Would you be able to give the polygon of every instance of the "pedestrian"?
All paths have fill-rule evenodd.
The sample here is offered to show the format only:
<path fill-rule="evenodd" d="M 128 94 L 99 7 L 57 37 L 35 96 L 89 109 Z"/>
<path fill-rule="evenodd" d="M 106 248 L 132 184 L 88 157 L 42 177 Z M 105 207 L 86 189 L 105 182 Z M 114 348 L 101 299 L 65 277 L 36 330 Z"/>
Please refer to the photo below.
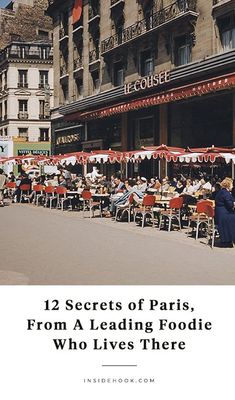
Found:
<path fill-rule="evenodd" d="M 0 171 L 0 206 L 3 207 L 4 205 L 3 198 L 3 194 L 5 187 L 6 181 L 6 177 L 3 170 L 1 168 Z"/>

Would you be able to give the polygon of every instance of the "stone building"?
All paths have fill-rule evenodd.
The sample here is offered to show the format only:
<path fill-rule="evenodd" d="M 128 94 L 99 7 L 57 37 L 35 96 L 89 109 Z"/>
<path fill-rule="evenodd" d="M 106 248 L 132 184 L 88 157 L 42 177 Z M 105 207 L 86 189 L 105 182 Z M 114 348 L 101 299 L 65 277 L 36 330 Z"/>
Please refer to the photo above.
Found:
<path fill-rule="evenodd" d="M 0 11 L 0 134 L 0 138 L 5 143 L 8 137 L 10 144 L 13 140 L 14 146 L 9 145 L 10 152 L 8 156 L 24 154 L 31 152 L 36 153 L 49 154 L 51 149 L 50 138 L 51 134 L 50 109 L 53 105 L 53 63 L 52 34 L 52 26 L 50 17 L 44 15 L 47 3 L 42 0 L 16 0 Z"/>
<path fill-rule="evenodd" d="M 28 153 L 50 155 L 51 147 L 50 139 L 51 131 L 50 110 L 53 106 L 53 58 L 52 47 L 50 43 L 32 42 L 11 42 L 7 47 L 0 52 L 0 142 L 3 140 L 8 150 L 7 156 L 20 155 L 24 155 Z"/>
<path fill-rule="evenodd" d="M 29 41 L 40 40 L 46 40 L 51 39 L 51 35 L 52 25 L 50 17 L 45 15 L 45 11 L 47 7 L 47 0 L 16 0 L 8 2 L 10 3 L 4 8 L 0 9 L 0 49 L 4 48 L 13 40 Z"/>
<path fill-rule="evenodd" d="M 55 153 L 78 149 L 88 150 L 102 148 L 125 149 L 137 149 L 143 146 L 166 144 L 176 146 L 190 146 L 194 147 L 215 145 L 220 146 L 235 145 L 235 0 L 70 0 L 66 2 L 59 0 L 49 0 L 48 14 L 53 17 L 55 97 L 55 108 L 53 114 L 53 144 Z"/>

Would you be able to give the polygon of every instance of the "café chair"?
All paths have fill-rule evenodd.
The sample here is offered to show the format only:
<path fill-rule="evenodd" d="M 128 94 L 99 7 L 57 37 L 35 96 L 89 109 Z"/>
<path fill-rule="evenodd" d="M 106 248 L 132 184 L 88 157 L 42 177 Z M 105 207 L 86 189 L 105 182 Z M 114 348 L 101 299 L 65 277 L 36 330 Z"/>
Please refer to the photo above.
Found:
<path fill-rule="evenodd" d="M 7 182 L 6 185 L 6 193 L 8 198 L 12 199 L 15 191 L 16 189 L 16 183 L 14 182 Z"/>
<path fill-rule="evenodd" d="M 43 192 L 44 194 L 44 186 L 39 184 L 33 186 L 33 191 L 35 195 L 34 200 L 34 204 L 36 204 L 36 206 L 39 206 L 39 201 L 41 198 L 42 200 L 44 196 Z"/>
<path fill-rule="evenodd" d="M 208 220 L 208 226 L 207 224 L 208 230 L 207 229 L 208 237 L 208 246 L 211 241 L 211 247 L 213 250 L 215 241 L 215 236 L 219 234 L 217 225 L 215 223 L 215 210 L 213 206 L 209 204 L 207 204 L 205 208 L 205 212 L 207 216 Z"/>
<path fill-rule="evenodd" d="M 206 209 L 208 205 L 212 205 L 213 203 L 212 201 L 208 200 L 199 200 L 196 205 L 196 211 L 192 215 L 188 216 L 188 230 L 187 235 L 189 235 L 189 231 L 192 224 L 196 225 L 196 232 L 195 239 L 197 240 L 199 235 L 199 231 L 201 226 L 208 226 L 208 217 L 206 213 Z"/>
<path fill-rule="evenodd" d="M 44 194 L 45 192 L 45 200 L 44 207 L 47 207 L 48 203 L 51 210 L 53 204 L 53 200 L 55 201 L 57 200 L 57 196 L 55 195 L 56 189 L 56 187 L 54 186 L 46 186 L 45 189 Z"/>
<path fill-rule="evenodd" d="M 21 185 L 20 186 L 20 204 L 23 200 L 24 201 L 30 202 L 30 192 L 31 186 L 28 184 L 23 184 Z"/>
<path fill-rule="evenodd" d="M 148 195 L 148 194 L 144 196 L 142 204 L 138 207 L 134 209 L 134 221 L 136 224 L 136 218 L 139 214 L 142 218 L 142 228 L 144 228 L 145 221 L 147 216 L 150 216 L 152 219 L 152 227 L 154 227 L 154 214 L 155 196 L 153 195 Z"/>
<path fill-rule="evenodd" d="M 94 217 L 95 209 L 98 208 L 100 212 L 100 217 L 102 217 L 102 206 L 101 201 L 95 201 L 92 199 L 92 195 L 91 191 L 87 190 L 83 190 L 82 194 L 81 195 L 81 199 L 83 203 L 83 219 L 85 216 L 85 211 L 88 210 L 90 215 L 90 218 Z"/>
<path fill-rule="evenodd" d="M 131 216 L 134 205 L 134 197 L 133 193 L 129 196 L 128 201 L 128 203 L 126 204 L 121 204 L 116 206 L 115 221 L 119 220 L 118 219 L 118 217 L 122 212 L 122 216 L 125 213 L 127 213 L 128 219 L 128 223 L 132 222 L 131 221 Z"/>
<path fill-rule="evenodd" d="M 159 229 L 160 231 L 163 219 L 168 219 L 168 232 L 172 231 L 171 230 L 172 222 L 174 220 L 178 221 L 180 232 L 182 228 L 181 223 L 181 208 L 182 210 L 184 200 L 183 197 L 178 197 L 170 199 L 169 204 L 169 209 L 161 210 L 160 212 Z"/>
<path fill-rule="evenodd" d="M 67 188 L 63 186 L 59 186 L 56 188 L 57 202 L 56 208 L 61 210 L 64 211 L 64 203 L 66 202 L 70 202 L 71 204 L 71 199 L 68 199 L 66 193 L 67 195 Z"/>

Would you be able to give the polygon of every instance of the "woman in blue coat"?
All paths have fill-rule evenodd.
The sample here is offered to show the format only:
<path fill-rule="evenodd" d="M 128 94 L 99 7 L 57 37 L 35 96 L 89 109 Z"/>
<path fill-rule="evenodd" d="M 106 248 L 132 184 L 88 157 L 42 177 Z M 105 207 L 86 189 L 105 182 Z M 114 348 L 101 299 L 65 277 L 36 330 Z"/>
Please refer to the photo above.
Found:
<path fill-rule="evenodd" d="M 225 178 L 221 184 L 221 190 L 217 194 L 215 198 L 215 217 L 219 232 L 221 241 L 224 246 L 232 246 L 235 241 L 235 218 L 234 203 L 235 201 L 231 193 L 233 186 L 233 181 L 229 178 Z"/>

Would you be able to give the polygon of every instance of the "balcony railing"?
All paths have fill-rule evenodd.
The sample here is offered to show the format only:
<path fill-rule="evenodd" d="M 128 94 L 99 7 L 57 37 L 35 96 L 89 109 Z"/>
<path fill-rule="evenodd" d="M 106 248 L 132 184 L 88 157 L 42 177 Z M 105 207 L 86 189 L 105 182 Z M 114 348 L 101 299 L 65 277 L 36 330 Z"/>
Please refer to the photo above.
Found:
<path fill-rule="evenodd" d="M 33 45 L 27 45 L 21 46 L 20 44 L 14 45 L 16 44 L 12 44 L 6 49 L 0 52 L 0 62 L 1 62 L 7 59 L 45 59 L 52 60 L 53 58 L 53 53 L 50 45 L 47 46 L 43 45 L 42 46 L 38 45 L 37 46 Z"/>
<path fill-rule="evenodd" d="M 24 82 L 18 82 L 18 86 L 17 84 L 18 88 L 28 88 L 28 83 Z"/>
<path fill-rule="evenodd" d="M 89 22 L 93 20 L 97 17 L 97 18 L 100 17 L 100 9 L 98 8 L 94 8 L 90 6 L 89 9 Z"/>
<path fill-rule="evenodd" d="M 49 115 L 43 114 L 39 114 L 39 119 L 41 120 L 48 119 L 51 117 Z"/>
<path fill-rule="evenodd" d="M 120 5 L 125 3 L 125 0 L 111 0 L 111 7 L 113 7 L 117 5 Z"/>
<path fill-rule="evenodd" d="M 235 1 L 231 0 L 212 0 L 212 2 L 213 6 L 220 5 L 220 4 L 223 5 L 231 2 L 231 3 Z"/>
<path fill-rule="evenodd" d="M 68 27 L 62 27 L 61 29 L 60 27 L 59 34 L 59 38 L 60 40 L 67 39 L 68 37 Z"/>
<path fill-rule="evenodd" d="M 152 31 L 173 20 L 181 16 L 190 12 L 192 13 L 196 13 L 197 5 L 197 0 L 180 0 L 156 12 L 151 14 L 147 17 L 126 28 L 106 39 L 102 41 L 101 46 L 101 53 L 107 52 L 119 46 L 129 42 L 150 31 Z"/>
<path fill-rule="evenodd" d="M 91 50 L 89 53 L 89 64 L 93 63 L 94 62 L 99 61 L 100 57 L 100 53 L 99 48 L 98 48 Z"/>
<path fill-rule="evenodd" d="M 68 67 L 65 63 L 65 65 L 62 65 L 60 68 L 60 77 L 62 77 L 68 75 Z"/>
<path fill-rule="evenodd" d="M 28 118 L 28 113 L 24 112 L 19 112 L 18 115 L 18 119 L 25 120 L 29 119 Z"/>
<path fill-rule="evenodd" d="M 74 71 L 78 70 L 79 69 L 83 68 L 83 62 L 82 57 L 80 57 L 74 60 Z"/>

